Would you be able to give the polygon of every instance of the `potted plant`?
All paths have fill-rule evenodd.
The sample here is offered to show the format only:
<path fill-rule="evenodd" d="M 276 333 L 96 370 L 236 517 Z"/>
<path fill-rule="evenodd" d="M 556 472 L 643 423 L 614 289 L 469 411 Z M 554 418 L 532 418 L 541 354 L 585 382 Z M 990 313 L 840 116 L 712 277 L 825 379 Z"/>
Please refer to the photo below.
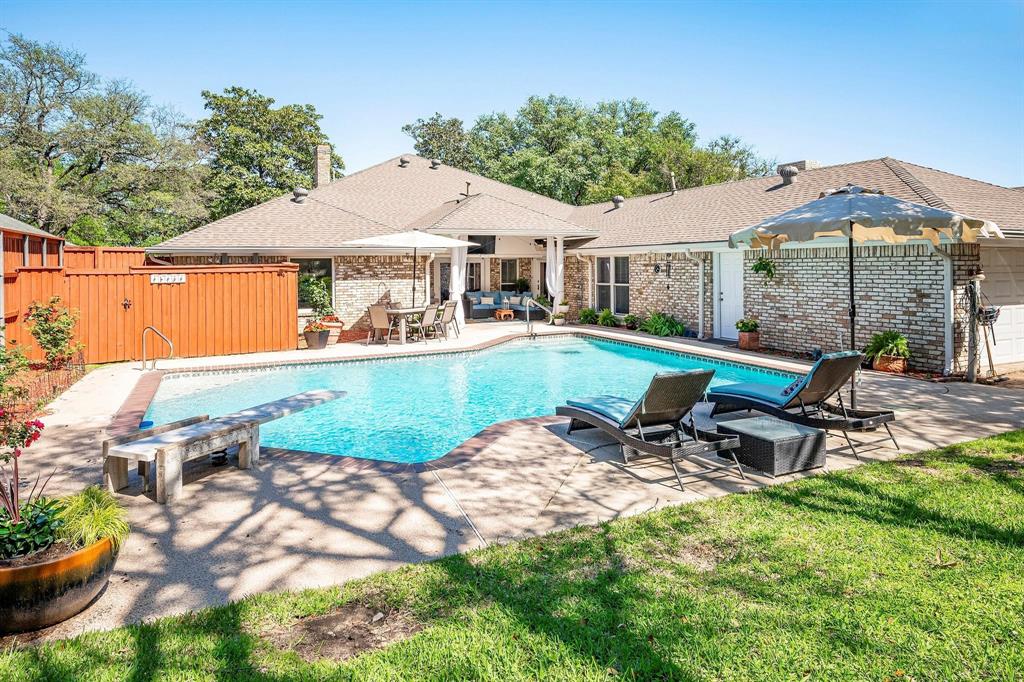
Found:
<path fill-rule="evenodd" d="M 529 290 L 530 286 L 530 283 L 528 279 L 524 277 L 519 277 L 515 282 L 515 288 L 517 294 L 521 294 Z"/>
<path fill-rule="evenodd" d="M 314 317 L 307 322 L 303 330 L 303 334 L 307 347 L 311 349 L 322 349 L 326 347 L 331 332 L 325 324 L 318 318 Z"/>
<path fill-rule="evenodd" d="M 636 330 L 639 328 L 643 321 L 641 317 L 635 314 L 626 314 L 623 319 L 623 323 L 626 328 L 630 330 Z"/>
<path fill-rule="evenodd" d="M 907 359 L 911 355 L 907 338 L 901 333 L 893 330 L 877 333 L 872 336 L 864 351 L 867 356 L 872 359 L 872 366 L 874 370 L 896 373 L 905 373 L 907 368 Z"/>
<path fill-rule="evenodd" d="M 560 312 L 553 315 L 551 319 L 555 326 L 563 326 L 565 323 L 565 314 Z"/>
<path fill-rule="evenodd" d="M 129 532 L 125 511 L 110 494 L 95 485 L 75 495 L 59 499 L 46 498 L 43 494 L 47 480 L 39 487 L 37 477 L 27 498 L 21 498 L 18 465 L 22 450 L 38 440 L 44 425 L 37 420 L 22 421 L 5 411 L 0 411 L 0 435 L 3 451 L 0 455 L 0 609 L 0 635 L 15 633 L 51 626 L 75 615 L 89 605 L 106 585 L 112 572 L 119 548 Z"/>
<path fill-rule="evenodd" d="M 756 319 L 745 318 L 736 322 L 736 328 L 739 332 L 738 347 L 744 350 L 759 350 L 760 346 L 759 335 L 759 323 Z"/>
<path fill-rule="evenodd" d="M 579 315 L 579 320 L 580 324 L 588 324 L 592 325 L 597 323 L 598 319 L 598 312 L 593 308 L 588 307 L 580 310 Z"/>
<path fill-rule="evenodd" d="M 568 300 L 564 299 L 554 308 L 555 313 L 565 313 L 569 312 L 569 304 Z"/>
<path fill-rule="evenodd" d="M 343 324 L 334 311 L 328 284 L 321 279 L 307 276 L 301 278 L 299 284 L 302 300 L 309 304 L 312 315 L 309 323 L 319 323 L 329 332 L 323 345 L 311 345 L 307 336 L 307 346 L 311 348 L 322 348 L 329 343 L 337 342 L 342 330 Z M 309 330 L 309 324 L 307 324 L 304 333 Z"/>

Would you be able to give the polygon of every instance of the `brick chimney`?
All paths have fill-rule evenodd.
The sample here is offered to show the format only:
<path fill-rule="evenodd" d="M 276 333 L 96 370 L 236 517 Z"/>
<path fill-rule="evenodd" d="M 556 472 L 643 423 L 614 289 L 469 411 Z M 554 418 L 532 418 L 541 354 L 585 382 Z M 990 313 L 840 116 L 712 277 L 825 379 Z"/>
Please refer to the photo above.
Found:
<path fill-rule="evenodd" d="M 313 175 L 313 187 L 315 188 L 327 185 L 332 181 L 331 145 L 325 144 L 321 144 L 316 146 L 315 151 L 315 159 Z"/>

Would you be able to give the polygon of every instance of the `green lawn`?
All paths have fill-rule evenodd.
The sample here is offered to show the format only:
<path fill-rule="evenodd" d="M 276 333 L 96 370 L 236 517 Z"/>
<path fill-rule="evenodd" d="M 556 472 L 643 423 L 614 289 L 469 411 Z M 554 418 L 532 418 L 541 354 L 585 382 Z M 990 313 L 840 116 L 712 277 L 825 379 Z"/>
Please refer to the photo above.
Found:
<path fill-rule="evenodd" d="M 807 479 L 795 483 L 456 556 L 324 590 L 260 596 L 200 613 L 0 654 L 0 679 L 105 679 L 114 680 L 193 679 L 297 680 L 302 679 L 632 679 L 939 680 L 1020 679 L 1024 662 L 1024 430 L 905 459 Z M 328 612 L 342 604 L 361 604 L 423 627 L 411 637 L 344 661 L 303 659 L 294 651 L 271 644 L 297 619 Z"/>

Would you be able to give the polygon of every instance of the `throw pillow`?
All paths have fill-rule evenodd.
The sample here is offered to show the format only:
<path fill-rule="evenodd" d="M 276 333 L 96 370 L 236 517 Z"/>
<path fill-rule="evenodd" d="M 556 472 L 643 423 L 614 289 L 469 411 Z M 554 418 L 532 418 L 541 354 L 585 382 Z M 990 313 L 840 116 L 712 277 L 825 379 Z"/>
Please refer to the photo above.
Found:
<path fill-rule="evenodd" d="M 482 305 L 493 305 L 494 301 L 493 297 L 481 297 L 480 301 Z"/>
<path fill-rule="evenodd" d="M 512 297 L 508 297 L 510 298 L 508 300 L 511 305 L 520 305 L 522 300 L 522 297 L 516 296 Z"/>

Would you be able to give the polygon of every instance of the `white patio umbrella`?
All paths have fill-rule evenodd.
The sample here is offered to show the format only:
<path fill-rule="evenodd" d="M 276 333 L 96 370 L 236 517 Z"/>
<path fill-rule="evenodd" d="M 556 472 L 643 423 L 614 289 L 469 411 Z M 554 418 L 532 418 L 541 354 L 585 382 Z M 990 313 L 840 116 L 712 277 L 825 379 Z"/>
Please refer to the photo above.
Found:
<path fill-rule="evenodd" d="M 806 242 L 821 237 L 848 237 L 848 255 L 850 346 L 855 347 L 855 323 L 856 313 L 854 275 L 854 243 L 878 240 L 893 244 L 925 239 L 937 245 L 944 239 L 950 242 L 974 242 L 979 235 L 1003 237 L 998 227 L 993 223 L 953 212 L 887 196 L 881 191 L 849 185 L 822 194 L 819 198 L 761 222 L 757 225 L 734 232 L 729 239 L 730 246 L 735 248 L 742 244 L 757 248 L 777 248 L 786 242 Z M 855 394 L 852 389 L 851 405 L 855 405 Z"/>
<path fill-rule="evenodd" d="M 417 281 L 418 249 L 432 250 L 466 248 L 479 245 L 473 242 L 451 238 L 414 229 L 410 231 L 346 241 L 344 245 L 373 248 L 413 250 L 413 272 L 412 303 L 415 307 L 415 288 Z"/>

